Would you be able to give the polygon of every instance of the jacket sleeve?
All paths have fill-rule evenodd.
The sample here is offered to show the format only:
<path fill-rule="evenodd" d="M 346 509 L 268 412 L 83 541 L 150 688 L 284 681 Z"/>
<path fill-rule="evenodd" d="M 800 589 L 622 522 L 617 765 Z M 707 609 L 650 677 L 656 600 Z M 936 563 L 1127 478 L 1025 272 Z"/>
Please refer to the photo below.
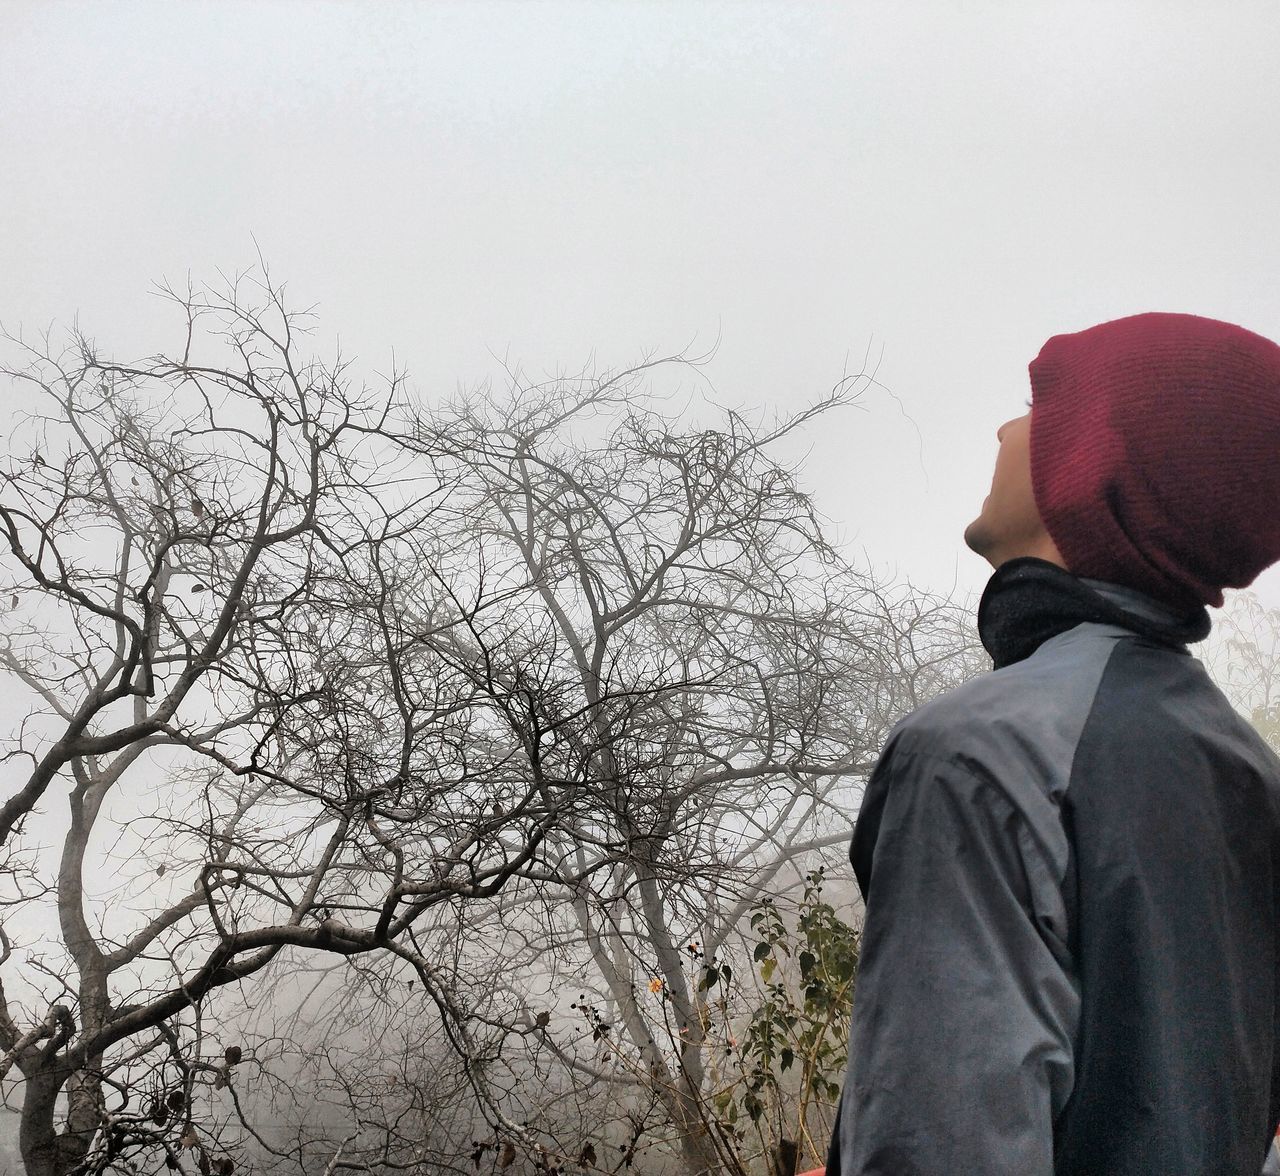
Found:
<path fill-rule="evenodd" d="M 832 1152 L 841 1166 L 829 1176 L 940 1176 L 962 1172 L 996 1176 L 1052 1176 L 1053 1124 L 1073 1088 L 1072 1043 L 1079 1015 L 1079 997 L 1067 946 L 1061 871 L 1049 864 L 1064 857 L 1046 850 L 1047 822 L 1066 840 L 1055 811 L 1042 796 L 1040 811 L 1020 805 L 1013 790 L 974 762 L 903 753 L 884 758 L 869 782 L 851 852 L 867 905 L 854 1002 L 849 1065 Z"/>

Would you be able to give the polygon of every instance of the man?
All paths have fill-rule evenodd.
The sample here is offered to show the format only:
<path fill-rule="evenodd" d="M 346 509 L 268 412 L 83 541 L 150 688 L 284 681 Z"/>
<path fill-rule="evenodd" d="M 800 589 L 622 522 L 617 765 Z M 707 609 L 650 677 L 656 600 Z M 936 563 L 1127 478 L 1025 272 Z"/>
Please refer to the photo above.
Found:
<path fill-rule="evenodd" d="M 1141 314 L 1050 339 L 1030 366 L 1031 411 L 1002 425 L 992 488 L 964 541 L 994 566 L 976 620 L 995 669 L 924 705 L 893 728 L 866 790 L 849 851 L 866 910 L 846 1081 L 827 1176 L 1256 1176 L 1280 1115 L 1280 761 L 1213 684 L 1186 646 L 1207 636 L 1224 587 L 1243 587 L 1280 556 L 1280 346 L 1239 327 L 1192 315 Z"/>

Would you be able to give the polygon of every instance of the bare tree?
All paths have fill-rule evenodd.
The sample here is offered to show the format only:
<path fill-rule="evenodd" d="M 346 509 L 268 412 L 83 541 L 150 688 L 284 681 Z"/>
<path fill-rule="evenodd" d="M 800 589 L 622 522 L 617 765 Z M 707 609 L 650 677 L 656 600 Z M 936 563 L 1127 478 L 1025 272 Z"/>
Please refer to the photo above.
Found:
<path fill-rule="evenodd" d="M 789 859 L 846 836 L 843 830 L 823 835 L 814 822 L 839 782 L 864 770 L 877 723 L 866 720 L 883 667 L 858 654 L 859 589 L 824 541 L 808 499 L 768 454 L 773 443 L 835 403 L 831 399 L 772 427 L 757 428 L 728 412 L 710 426 L 677 428 L 616 383 L 602 390 L 626 406 L 600 442 L 583 447 L 567 436 L 585 415 L 605 412 L 600 389 L 562 385 L 495 410 L 469 404 L 420 426 L 416 443 L 452 457 L 475 540 L 513 562 L 533 588 L 551 636 L 528 669 L 557 701 L 546 721 L 553 747 L 586 767 L 593 805 L 549 836 L 540 899 L 573 921 L 561 929 L 584 949 L 610 1013 L 591 1028 L 604 1053 L 632 1052 L 628 1077 L 642 1076 L 660 1097 L 689 1171 L 718 1171 L 729 1159 L 705 1113 L 705 1026 L 697 960 L 715 958 L 747 907 Z M 536 951 L 553 959 L 555 942 L 542 941 Z M 659 996 L 657 1018 L 643 1007 Z"/>
<path fill-rule="evenodd" d="M 203 1169 L 234 1163 L 200 1132 L 196 1097 L 239 1063 L 240 1045 L 206 1040 L 201 1005 L 219 988 L 248 981 L 289 948 L 349 957 L 386 952 L 411 970 L 433 1001 L 462 1057 L 470 1058 L 467 1023 L 444 977 L 420 950 L 413 929 L 433 907 L 458 898 L 484 899 L 536 862 L 547 834 L 577 802 L 580 781 L 552 779 L 542 767 L 540 717 L 518 672 L 518 651 L 484 644 L 481 629 L 509 598 L 432 518 L 449 486 L 398 461 L 385 429 L 401 388 L 395 376 L 376 392 L 353 384 L 341 357 L 326 365 L 298 358 L 303 316 L 287 309 L 277 286 L 238 281 L 222 294 L 190 291 L 177 298 L 188 322 L 182 354 L 127 365 L 110 361 L 82 334 L 58 350 L 43 338 L 6 369 L 29 410 L 11 448 L 0 515 L 8 548 L 8 620 L 0 659 L 35 701 L 6 760 L 15 782 L 0 809 L 0 845 L 6 872 L 5 978 L 23 960 L 0 1005 L 1 1068 L 21 1078 L 21 1152 L 32 1175 L 105 1170 L 140 1151 L 159 1149 L 175 1164 L 189 1151 Z M 483 1069 L 469 1065 L 468 1078 L 485 1102 Z M 451 562 L 470 574 L 447 579 Z"/>
<path fill-rule="evenodd" d="M 781 440 L 856 392 L 856 380 L 802 413 L 766 425 L 702 400 L 673 413 L 648 388 L 660 371 L 695 372 L 682 356 L 534 384 L 513 371 L 509 388 L 426 409 L 410 400 L 397 373 L 368 388 L 340 355 L 324 364 L 298 351 L 309 321 L 264 274 L 212 290 L 165 291 L 186 319 L 181 353 L 120 364 L 83 335 L 23 342 L 5 369 L 24 410 L 1 475 L 7 602 L 0 663 L 27 693 L 16 714 L 0 822 L 0 1082 L 21 1108 L 20 1151 L 31 1176 L 132 1170 L 159 1157 L 172 1169 L 230 1173 L 250 1144 L 261 1159 L 313 1172 L 436 1167 L 485 1161 L 504 1168 L 519 1154 L 545 1171 L 629 1167 L 646 1146 L 677 1151 L 686 1172 L 742 1171 L 752 1158 L 717 1116 L 713 992 L 743 950 L 747 912 L 848 837 L 848 814 L 889 722 L 954 674 L 958 647 L 945 609 L 890 597 L 831 550 L 806 493 L 772 453 Z M 250 1104 L 301 1082 L 350 1114 L 267 1138 Z M 583 1097 L 609 1106 L 598 1145 L 583 1135 Z M 349 1037 L 377 1025 L 400 1046 L 362 1055 Z M 337 970 L 311 998 L 307 974 Z"/>
<path fill-rule="evenodd" d="M 558 1140 L 558 1155 L 603 1154 L 604 1147 L 582 1136 L 583 1106 L 603 1133 L 624 1116 L 631 1128 L 616 1145 L 629 1165 L 642 1146 L 675 1142 L 684 1172 L 744 1171 L 752 1158 L 746 1138 L 725 1129 L 714 1100 L 725 1081 L 722 1000 L 734 967 L 750 960 L 747 917 L 763 894 L 801 881 L 813 861 L 847 841 L 859 781 L 873 765 L 887 728 L 902 713 L 976 668 L 976 639 L 950 606 L 909 593 L 897 600 L 843 562 L 825 540 L 811 502 L 770 449 L 840 401 L 835 397 L 766 427 L 705 404 L 678 425 L 637 392 L 635 371 L 606 380 L 566 378 L 535 388 L 515 374 L 506 400 L 464 400 L 418 420 L 405 444 L 429 458 L 454 489 L 444 510 L 458 513 L 454 527 L 524 598 L 507 623 L 526 630 L 520 671 L 540 712 L 544 762 L 584 781 L 584 804 L 546 837 L 541 868 L 508 889 L 501 905 L 469 909 L 470 975 L 502 975 L 507 987 L 485 1015 L 531 1048 L 518 1054 L 520 1073 L 538 1075 L 518 1104 Z M 553 1129 L 554 1111 L 568 1099 L 563 1129 Z"/>
<path fill-rule="evenodd" d="M 1254 590 L 1231 592 L 1221 612 L 1216 615 L 1214 628 L 1199 652 L 1208 670 L 1230 699 L 1274 749 L 1280 752 L 1280 609 L 1266 608 Z"/>

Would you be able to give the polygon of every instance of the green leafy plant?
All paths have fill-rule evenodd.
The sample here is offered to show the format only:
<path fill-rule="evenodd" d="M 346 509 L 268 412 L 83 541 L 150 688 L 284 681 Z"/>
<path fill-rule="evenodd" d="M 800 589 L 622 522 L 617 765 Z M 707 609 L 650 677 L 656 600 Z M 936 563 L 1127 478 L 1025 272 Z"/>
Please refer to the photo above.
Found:
<path fill-rule="evenodd" d="M 773 899 L 765 898 L 752 911 L 748 925 L 757 938 L 752 953 L 761 995 L 741 1033 L 741 1044 L 736 1053 L 739 1075 L 719 1090 L 713 1100 L 724 1129 L 740 1139 L 754 1128 L 778 1171 L 785 1155 L 789 1164 L 807 1153 L 820 1163 L 826 1148 L 825 1126 L 816 1139 L 810 1129 L 816 1108 L 832 1109 L 839 1097 L 847 1056 L 847 1042 L 858 953 L 858 934 L 822 897 L 823 869 L 810 872 L 792 923 Z"/>

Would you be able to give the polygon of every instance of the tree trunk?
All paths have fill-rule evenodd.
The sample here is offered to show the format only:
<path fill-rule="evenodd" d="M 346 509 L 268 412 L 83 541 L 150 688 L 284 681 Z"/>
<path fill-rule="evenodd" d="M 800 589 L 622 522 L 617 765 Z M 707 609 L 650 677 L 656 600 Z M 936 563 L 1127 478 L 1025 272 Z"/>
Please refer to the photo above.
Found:
<path fill-rule="evenodd" d="M 691 1114 L 677 1112 L 676 1117 L 680 1127 L 681 1152 L 690 1176 L 718 1176 L 723 1170 L 723 1165 L 717 1150 L 704 1124 L 694 1108 Z"/>
<path fill-rule="evenodd" d="M 772 1176 L 796 1176 L 799 1159 L 799 1148 L 796 1142 L 788 1139 L 780 1139 L 774 1150 Z"/>
<path fill-rule="evenodd" d="M 59 1137 L 55 1124 L 55 1111 L 58 1094 L 67 1076 L 63 1071 L 38 1071 L 26 1074 L 24 1099 L 19 1130 L 19 1146 L 27 1176 L 64 1176 L 67 1166 L 66 1141 Z"/>

